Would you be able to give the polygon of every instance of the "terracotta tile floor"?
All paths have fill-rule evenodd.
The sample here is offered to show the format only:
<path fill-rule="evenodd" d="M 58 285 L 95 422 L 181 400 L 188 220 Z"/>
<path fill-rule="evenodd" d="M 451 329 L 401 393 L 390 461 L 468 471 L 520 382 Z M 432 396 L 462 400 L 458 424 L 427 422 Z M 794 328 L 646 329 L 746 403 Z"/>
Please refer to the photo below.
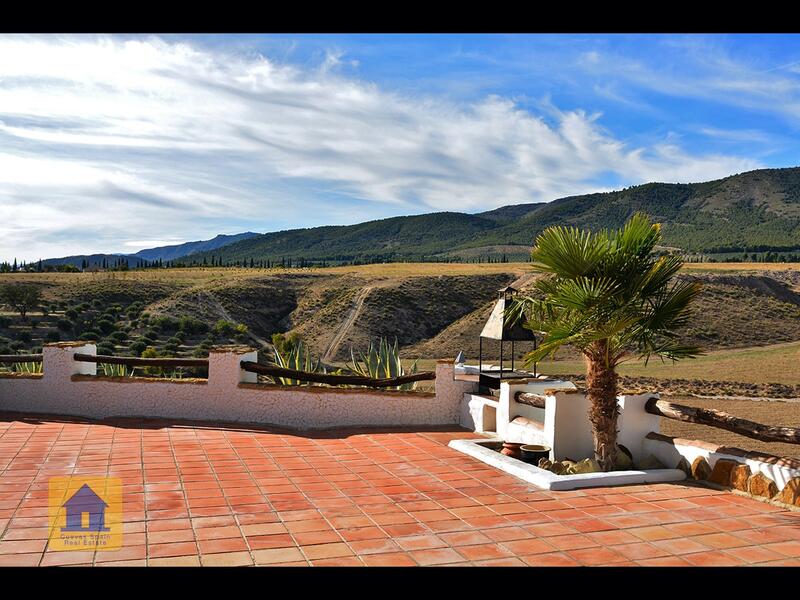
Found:
<path fill-rule="evenodd" d="M 127 421 L 108 425 L 47 418 L 41 421 L 0 414 L 0 565 L 288 565 L 520 565 L 800 565 L 800 514 L 733 494 L 685 484 L 657 484 L 563 492 L 545 492 L 446 447 L 451 438 L 476 436 L 465 431 L 338 431 L 307 435 L 232 427 Z M 125 531 L 122 550 L 114 551 L 48 551 L 47 478 L 70 474 L 117 476 L 123 481 Z"/>

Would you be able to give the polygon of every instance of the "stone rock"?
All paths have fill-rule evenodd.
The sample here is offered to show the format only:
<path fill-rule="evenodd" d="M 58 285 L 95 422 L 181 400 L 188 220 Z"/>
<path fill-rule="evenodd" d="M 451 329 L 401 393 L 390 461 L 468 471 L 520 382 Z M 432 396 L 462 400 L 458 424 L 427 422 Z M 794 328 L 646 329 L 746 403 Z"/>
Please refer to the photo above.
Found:
<path fill-rule="evenodd" d="M 678 463 L 674 468 L 684 471 L 688 477 L 692 477 L 692 471 L 691 467 L 685 457 L 682 457 Z"/>
<path fill-rule="evenodd" d="M 720 459 L 716 461 L 709 478 L 709 481 L 718 485 L 725 486 L 731 486 L 731 477 L 734 470 L 740 463 L 731 459 Z"/>
<path fill-rule="evenodd" d="M 778 489 L 776 484 L 762 473 L 759 472 L 751 476 L 748 481 L 748 491 L 751 495 L 763 497 L 769 499 L 778 494 Z"/>
<path fill-rule="evenodd" d="M 783 489 L 775 499 L 778 501 L 786 504 L 800 506 L 800 477 L 795 477 L 787 482 Z"/>
<path fill-rule="evenodd" d="M 706 459 L 699 455 L 693 462 L 691 466 L 691 473 L 695 480 L 708 480 L 711 474 L 711 468 Z"/>
<path fill-rule="evenodd" d="M 731 470 L 729 486 L 741 491 L 746 492 L 748 491 L 748 482 L 751 475 L 751 470 L 749 466 L 745 464 L 739 464 Z"/>
<path fill-rule="evenodd" d="M 622 445 L 618 445 L 618 449 L 614 466 L 614 470 L 630 470 L 633 466 L 632 454 L 626 447 Z"/>
<path fill-rule="evenodd" d="M 599 472 L 602 470 L 598 462 L 594 459 L 588 459 L 588 458 L 576 463 L 569 468 L 570 472 L 576 474 Z"/>

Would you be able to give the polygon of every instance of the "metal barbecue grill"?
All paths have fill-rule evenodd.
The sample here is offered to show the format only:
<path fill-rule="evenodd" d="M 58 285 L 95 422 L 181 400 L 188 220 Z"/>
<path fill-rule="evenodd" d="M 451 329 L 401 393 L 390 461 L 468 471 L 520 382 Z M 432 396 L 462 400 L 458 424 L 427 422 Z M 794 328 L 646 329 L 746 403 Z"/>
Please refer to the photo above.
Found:
<path fill-rule="evenodd" d="M 509 286 L 499 290 L 499 298 L 480 335 L 479 342 L 479 385 L 485 386 L 491 389 L 499 389 L 501 380 L 536 376 L 536 364 L 533 365 L 533 373 L 515 370 L 515 342 L 532 342 L 535 350 L 537 346 L 537 340 L 533 331 L 524 328 L 521 321 L 510 324 L 505 317 L 506 307 L 510 305 L 517 290 Z M 483 339 L 499 340 L 500 344 L 500 370 L 483 370 Z M 504 343 L 511 341 L 511 370 L 504 369 Z"/>

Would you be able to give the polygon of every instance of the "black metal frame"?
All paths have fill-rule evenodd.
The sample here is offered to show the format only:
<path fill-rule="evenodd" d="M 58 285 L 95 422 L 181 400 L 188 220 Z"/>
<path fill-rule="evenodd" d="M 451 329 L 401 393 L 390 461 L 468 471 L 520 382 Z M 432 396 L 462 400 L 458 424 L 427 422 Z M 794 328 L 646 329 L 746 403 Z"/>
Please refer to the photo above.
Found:
<path fill-rule="evenodd" d="M 499 374 L 501 379 L 505 370 L 503 367 L 503 348 L 504 340 L 500 340 L 500 369 Z M 483 336 L 479 336 L 479 374 L 483 373 L 482 366 L 482 346 Z M 515 352 L 515 341 L 511 339 L 511 350 L 512 354 L 511 359 L 511 369 L 508 371 L 512 373 L 516 370 L 514 368 Z M 533 376 L 537 377 L 537 363 L 533 363 Z M 536 350 L 538 346 L 535 336 L 533 340 L 533 350 Z M 496 373 L 493 370 L 492 373 Z"/>

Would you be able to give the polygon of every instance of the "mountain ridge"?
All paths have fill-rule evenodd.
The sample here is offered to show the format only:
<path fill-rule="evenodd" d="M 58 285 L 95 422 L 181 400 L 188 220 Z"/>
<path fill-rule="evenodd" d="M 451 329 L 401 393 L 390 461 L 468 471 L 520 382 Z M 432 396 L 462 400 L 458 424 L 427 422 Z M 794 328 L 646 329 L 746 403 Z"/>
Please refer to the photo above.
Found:
<path fill-rule="evenodd" d="M 474 214 L 447 212 L 389 218 L 346 226 L 307 228 L 268 233 L 226 246 L 213 256 L 223 261 L 303 259 L 310 261 L 380 261 L 461 258 L 480 255 L 475 249 L 520 247 L 520 255 L 527 253 L 537 234 L 550 225 L 568 225 L 593 229 L 619 227 L 636 211 L 642 211 L 663 224 L 664 244 L 691 253 L 704 253 L 776 250 L 795 250 L 800 248 L 800 167 L 751 171 L 712 181 L 695 183 L 647 183 L 614 191 L 563 197 L 550 202 L 509 205 Z M 486 250 L 490 257 L 506 251 Z M 192 259 L 201 261 L 205 254 L 198 253 Z"/>

